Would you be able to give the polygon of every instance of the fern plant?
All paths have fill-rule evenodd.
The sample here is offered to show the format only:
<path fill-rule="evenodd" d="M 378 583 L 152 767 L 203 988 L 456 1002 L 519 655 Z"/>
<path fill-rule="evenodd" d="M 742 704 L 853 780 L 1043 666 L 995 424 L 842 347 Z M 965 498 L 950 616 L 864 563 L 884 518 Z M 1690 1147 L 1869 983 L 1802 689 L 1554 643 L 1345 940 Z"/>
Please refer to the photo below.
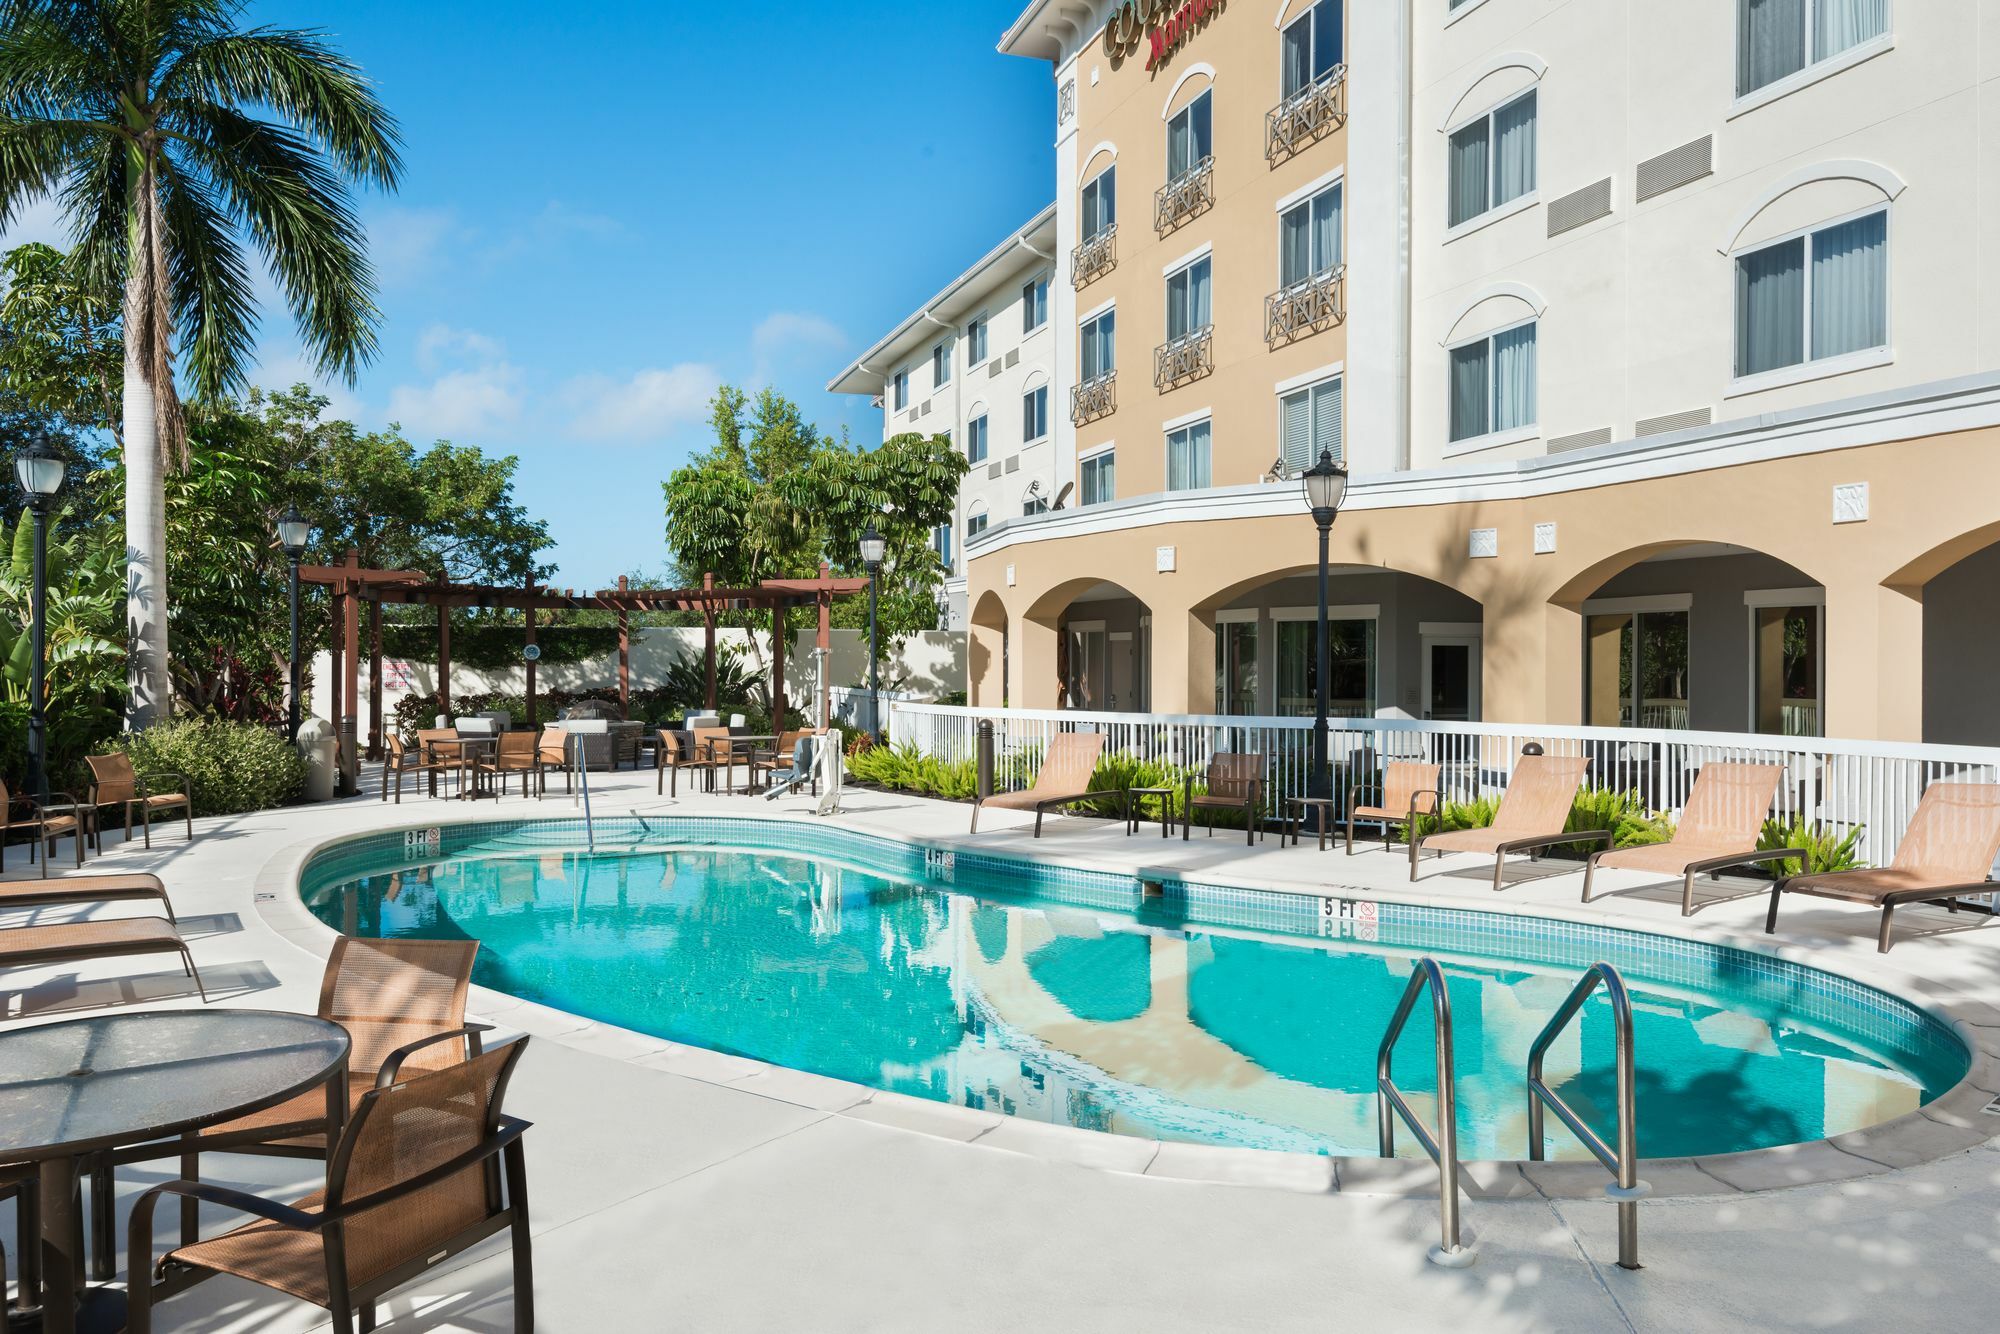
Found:
<path fill-rule="evenodd" d="M 1788 858 L 1770 864 L 1771 875 L 1781 877 L 1809 872 L 1815 874 L 1859 868 L 1866 864 L 1856 851 L 1866 826 L 1856 824 L 1843 834 L 1818 822 L 1808 823 L 1796 813 L 1787 820 L 1769 819 L 1764 822 L 1757 848 L 1765 851 L 1791 847 L 1803 849 L 1807 854 L 1803 868 L 1798 858 Z"/>

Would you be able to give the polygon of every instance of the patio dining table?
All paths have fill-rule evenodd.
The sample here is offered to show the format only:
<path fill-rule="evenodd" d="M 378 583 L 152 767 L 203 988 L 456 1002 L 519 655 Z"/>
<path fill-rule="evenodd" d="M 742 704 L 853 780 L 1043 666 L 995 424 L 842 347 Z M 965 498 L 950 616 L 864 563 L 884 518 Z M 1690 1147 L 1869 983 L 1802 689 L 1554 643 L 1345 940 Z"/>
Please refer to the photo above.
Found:
<path fill-rule="evenodd" d="M 483 753 L 498 746 L 498 735 L 487 734 L 434 739 L 427 743 L 434 752 L 454 751 L 460 776 L 458 800 L 467 800 L 496 795 L 484 780 L 478 761 Z"/>
<path fill-rule="evenodd" d="M 725 790 L 734 791 L 732 779 L 737 760 L 740 755 L 749 767 L 746 776 L 745 791 L 752 791 L 755 774 L 754 761 L 761 749 L 776 747 L 781 738 L 776 735 L 745 734 L 706 739 L 707 757 L 712 764 L 720 761 L 726 763 L 727 769 L 723 782 Z M 727 748 L 727 757 L 718 756 L 718 748 Z"/>
<path fill-rule="evenodd" d="M 0 1163 L 35 1163 L 40 1181 L 40 1252 L 44 1298 L 39 1327 L 17 1316 L 13 1327 L 59 1334 L 124 1328 L 124 1292 L 111 1287 L 86 1287 L 78 1239 L 78 1173 L 82 1160 L 99 1150 L 165 1139 L 261 1110 L 321 1085 L 329 1086 L 329 1117 L 336 1123 L 345 1116 L 345 1073 L 350 1039 L 341 1026 L 315 1017 L 257 1010 L 167 1010 L 113 1014 L 0 1032 Z M 134 1281 L 146 1281 L 144 1259 Z"/>

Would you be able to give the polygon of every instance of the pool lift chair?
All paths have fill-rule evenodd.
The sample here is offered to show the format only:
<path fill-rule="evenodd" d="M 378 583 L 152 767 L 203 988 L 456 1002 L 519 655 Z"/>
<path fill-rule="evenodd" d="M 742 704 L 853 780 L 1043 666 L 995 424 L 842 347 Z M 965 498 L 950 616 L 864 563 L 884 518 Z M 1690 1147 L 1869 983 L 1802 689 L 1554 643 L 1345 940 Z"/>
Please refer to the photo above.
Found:
<path fill-rule="evenodd" d="M 794 746 L 791 770 L 773 773 L 764 794 L 766 800 L 774 800 L 816 780 L 820 783 L 822 794 L 814 812 L 820 816 L 839 813 L 844 765 L 843 733 L 836 728 L 823 733 L 801 737 Z"/>

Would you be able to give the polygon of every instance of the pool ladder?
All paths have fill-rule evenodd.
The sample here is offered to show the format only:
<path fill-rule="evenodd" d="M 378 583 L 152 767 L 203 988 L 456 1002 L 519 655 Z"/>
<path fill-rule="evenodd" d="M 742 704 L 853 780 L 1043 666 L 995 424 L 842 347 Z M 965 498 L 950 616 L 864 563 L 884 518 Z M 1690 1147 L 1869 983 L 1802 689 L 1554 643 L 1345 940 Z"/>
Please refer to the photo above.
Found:
<path fill-rule="evenodd" d="M 1628 991 L 1617 969 L 1600 961 L 1587 970 L 1532 1044 L 1527 1064 L 1529 1159 L 1544 1159 L 1544 1106 L 1553 1110 L 1615 1179 L 1605 1194 L 1618 1205 L 1619 1267 L 1639 1269 L 1637 1205 L 1650 1189 L 1637 1175 L 1636 1090 L 1632 1013 Z M 1440 1244 L 1429 1251 L 1432 1262 L 1454 1269 L 1471 1265 L 1477 1249 L 1462 1242 L 1460 1218 L 1460 1163 L 1457 1155 L 1455 1061 L 1449 993 L 1440 964 L 1427 956 L 1419 960 L 1378 1048 L 1378 1126 L 1381 1157 L 1393 1158 L 1396 1119 L 1402 1119 L 1437 1166 L 1440 1174 Z M 1574 1020 L 1593 991 L 1601 984 L 1613 1009 L 1616 1070 L 1617 1147 L 1609 1146 L 1542 1078 L 1547 1049 Z M 1426 1127 L 1392 1079 L 1392 1052 L 1421 995 L 1428 987 L 1434 1006 L 1437 1114 L 1435 1127 Z"/>

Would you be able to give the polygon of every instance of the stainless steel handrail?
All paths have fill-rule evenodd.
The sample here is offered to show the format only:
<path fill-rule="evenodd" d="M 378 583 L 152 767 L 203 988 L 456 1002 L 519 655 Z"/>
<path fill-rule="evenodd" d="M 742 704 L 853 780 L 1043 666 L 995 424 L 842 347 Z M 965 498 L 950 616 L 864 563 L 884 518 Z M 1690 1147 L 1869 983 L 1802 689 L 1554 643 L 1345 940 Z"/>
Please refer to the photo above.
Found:
<path fill-rule="evenodd" d="M 1555 1112 L 1615 1180 L 1605 1194 L 1618 1205 L 1619 1267 L 1629 1270 L 1639 1269 L 1637 1204 L 1651 1189 L 1637 1174 L 1636 1093 L 1632 1008 L 1621 974 L 1610 964 L 1597 962 L 1583 975 L 1531 1046 L 1527 1067 L 1529 1158 L 1534 1162 L 1544 1159 L 1544 1104 Z M 1587 998 L 1601 984 L 1613 1009 L 1616 1074 L 1617 1147 L 1609 1146 L 1543 1079 L 1543 1063 L 1548 1048 L 1580 1011 Z"/>
<path fill-rule="evenodd" d="M 568 733 L 566 741 L 571 765 L 576 775 L 585 817 L 587 850 L 594 853 L 594 827 L 588 785 L 588 761 L 583 741 L 583 734 Z"/>
<path fill-rule="evenodd" d="M 1449 996 L 1441 967 L 1433 958 L 1420 958 L 1381 1043 L 1377 1064 L 1379 1141 L 1382 1158 L 1394 1157 L 1395 1119 L 1399 1114 L 1439 1169 L 1441 1243 L 1428 1253 L 1434 1263 L 1453 1268 L 1469 1266 L 1476 1257 L 1475 1248 L 1462 1244 L 1459 1207 L 1460 1175 L 1456 1135 L 1455 1066 Z M 1437 1101 L 1436 1132 L 1426 1128 L 1395 1084 L 1390 1072 L 1394 1047 L 1426 985 L 1431 990 L 1434 1006 Z"/>

